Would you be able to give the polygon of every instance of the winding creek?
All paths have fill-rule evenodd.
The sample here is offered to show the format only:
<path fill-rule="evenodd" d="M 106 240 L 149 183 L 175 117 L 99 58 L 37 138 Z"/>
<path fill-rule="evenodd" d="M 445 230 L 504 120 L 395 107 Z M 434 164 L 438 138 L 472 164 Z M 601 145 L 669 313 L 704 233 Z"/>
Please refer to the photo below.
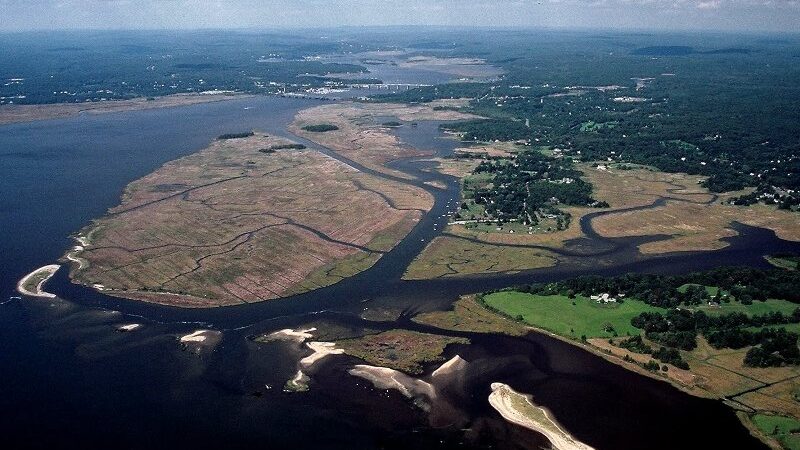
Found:
<path fill-rule="evenodd" d="M 736 224 L 738 233 L 724 250 L 645 257 L 636 252 L 637 244 L 660 237 L 604 238 L 592 230 L 591 220 L 608 212 L 596 211 L 579 222 L 586 236 L 556 251 L 562 258 L 556 267 L 518 273 L 413 281 L 401 280 L 404 269 L 429 241 L 442 232 L 448 215 L 460 205 L 458 179 L 433 172 L 424 158 L 395 161 L 390 167 L 415 177 L 410 183 L 428 190 L 436 199 L 433 207 L 405 239 L 368 270 L 332 286 L 289 298 L 218 309 L 179 309 L 109 297 L 70 282 L 64 267 L 45 286 L 64 300 L 14 298 L 16 281 L 34 268 L 56 261 L 71 244 L 68 236 L 117 203 L 123 186 L 168 161 L 200 149 L 220 133 L 252 129 L 289 137 L 364 171 L 385 177 L 312 142 L 288 134 L 286 127 L 298 110 L 321 103 L 315 100 L 261 97 L 177 108 L 80 117 L 0 127 L 0 210 L 4 235 L 0 244 L 0 365 L 4 373 L 0 401 L 4 415 L 0 432 L 14 442 L 35 443 L 38 448 L 66 442 L 83 448 L 144 447 L 202 448 L 217 445 L 236 447 L 305 448 L 325 442 L 324 448 L 537 448 L 545 443 L 541 436 L 505 422 L 487 403 L 490 382 L 501 381 L 530 394 L 579 439 L 599 449 L 764 448 L 721 402 L 692 397 L 665 383 L 637 375 L 585 351 L 544 335 L 532 334 L 522 338 L 441 331 L 437 333 L 471 338 L 472 344 L 448 347 L 448 357 L 458 354 L 470 363 L 463 377 L 445 390 L 429 416 L 395 391 L 382 391 L 346 372 L 357 360 L 347 356 L 328 357 L 314 371 L 310 393 L 283 393 L 280 388 L 296 371 L 296 361 L 308 352 L 290 343 L 257 344 L 249 337 L 284 328 L 297 328 L 313 322 L 348 330 L 407 328 L 419 331 L 433 330 L 409 320 L 416 313 L 448 308 L 459 295 L 521 283 L 558 279 L 588 273 L 609 275 L 630 272 L 682 273 L 731 263 L 765 266 L 762 255 L 781 251 L 800 251 L 800 244 L 781 240 L 766 230 Z M 441 137 L 436 121 L 396 129 L 397 136 L 409 145 L 447 156 L 458 143 Z M 223 339 L 213 352 L 182 351 L 174 336 L 200 328 L 221 330 Z M 399 319 L 381 322 L 362 319 L 365 309 L 399 311 Z M 141 331 L 117 333 L 117 324 L 144 323 Z M 425 182 L 443 182 L 447 189 L 436 189 Z M 658 207 L 665 198 L 638 209 Z"/>

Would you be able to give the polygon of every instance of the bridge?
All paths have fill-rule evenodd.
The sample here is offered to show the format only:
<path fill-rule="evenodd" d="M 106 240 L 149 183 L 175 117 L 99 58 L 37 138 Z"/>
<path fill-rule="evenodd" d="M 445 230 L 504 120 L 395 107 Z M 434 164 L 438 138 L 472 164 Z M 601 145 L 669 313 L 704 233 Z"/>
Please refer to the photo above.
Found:
<path fill-rule="evenodd" d="M 415 88 L 424 87 L 429 87 L 433 85 L 427 84 L 401 83 L 389 83 L 375 84 L 369 83 L 367 84 L 351 84 L 347 86 L 353 89 L 365 89 L 388 90 L 407 90 Z"/>

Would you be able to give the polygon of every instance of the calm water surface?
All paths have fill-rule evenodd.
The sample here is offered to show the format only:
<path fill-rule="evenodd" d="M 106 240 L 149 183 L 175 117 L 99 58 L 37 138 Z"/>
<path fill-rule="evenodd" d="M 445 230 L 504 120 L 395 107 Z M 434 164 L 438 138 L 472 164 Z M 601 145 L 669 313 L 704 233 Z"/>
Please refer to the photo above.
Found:
<path fill-rule="evenodd" d="M 464 377 L 443 392 L 441 402 L 451 405 L 432 428 L 428 415 L 396 392 L 378 390 L 345 372 L 356 361 L 346 356 L 329 358 L 313 370 L 310 393 L 281 393 L 281 387 L 297 370 L 297 360 L 306 354 L 299 345 L 284 343 L 257 344 L 248 337 L 282 328 L 314 324 L 356 333 L 365 328 L 386 329 L 398 326 L 426 330 L 406 320 L 410 313 L 446 308 L 460 294 L 518 283 L 561 278 L 581 273 L 620 273 L 628 271 L 683 272 L 732 262 L 762 265 L 760 254 L 795 247 L 762 230 L 743 227 L 728 249 L 718 252 L 641 260 L 633 249 L 635 239 L 575 243 L 576 249 L 605 252 L 600 265 L 591 257 L 569 257 L 554 269 L 502 276 L 406 282 L 398 279 L 409 262 L 443 227 L 444 215 L 458 207 L 456 179 L 427 172 L 430 163 L 400 160 L 392 166 L 418 176 L 418 184 L 431 179 L 447 183 L 447 190 L 430 189 L 437 203 L 408 238 L 370 270 L 331 287 L 292 298 L 225 309 L 187 311 L 111 298 L 70 283 L 63 268 L 47 286 L 66 300 L 13 299 L 15 282 L 31 269 L 55 261 L 72 243 L 67 237 L 117 203 L 123 186 L 163 163 L 202 148 L 218 134 L 254 129 L 285 135 L 285 126 L 298 109 L 315 105 L 317 101 L 262 97 L 178 108 L 73 118 L 0 127 L 0 234 L 0 367 L 4 373 L 0 388 L 1 434 L 15 448 L 51 448 L 69 445 L 84 448 L 204 448 L 223 445 L 227 448 L 509 448 L 537 448 L 545 443 L 539 435 L 505 423 L 486 403 L 489 382 L 503 381 L 532 394 L 581 439 L 602 449 L 763 448 L 721 403 L 693 398 L 663 383 L 634 374 L 572 346 L 537 334 L 523 338 L 471 335 L 472 345 L 448 348 L 448 356 L 459 354 L 469 362 Z M 457 144 L 440 138 L 433 122 L 396 130 L 402 141 L 445 155 Z M 174 336 L 202 327 L 222 330 L 222 342 L 212 351 L 182 351 Z M 359 317 L 365 308 L 404 311 L 397 323 L 372 323 Z M 115 333 L 115 324 L 141 322 L 145 328 L 133 333 Z"/>

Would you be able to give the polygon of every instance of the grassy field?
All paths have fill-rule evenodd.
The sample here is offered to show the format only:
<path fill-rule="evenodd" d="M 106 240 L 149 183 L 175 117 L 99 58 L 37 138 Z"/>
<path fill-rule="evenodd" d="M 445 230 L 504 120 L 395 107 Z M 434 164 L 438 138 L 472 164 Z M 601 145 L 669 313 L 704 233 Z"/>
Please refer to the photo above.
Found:
<path fill-rule="evenodd" d="M 689 365 L 688 371 L 670 365 L 666 371 L 649 372 L 642 367 L 653 359 L 651 355 L 632 352 L 618 345 L 626 334 L 637 335 L 642 331 L 629 325 L 631 318 L 645 311 L 660 312 L 664 310 L 630 299 L 619 305 L 601 305 L 584 297 L 570 298 L 558 295 L 544 296 L 509 291 L 487 294 L 480 301 L 475 297 L 464 297 L 455 303 L 452 310 L 426 313 L 416 316 L 413 321 L 445 329 L 515 335 L 528 333 L 527 325 L 546 330 L 575 341 L 586 335 L 587 347 L 611 361 L 636 372 L 664 379 L 694 395 L 707 398 L 726 398 L 745 410 L 757 412 L 758 428 L 763 436 L 774 440 L 789 449 L 797 449 L 800 436 L 787 432 L 800 426 L 800 422 L 790 418 L 800 416 L 800 367 L 792 366 L 761 368 L 744 366 L 744 358 L 750 347 L 739 349 L 715 349 L 700 335 L 697 339 L 697 347 L 691 351 L 680 351 L 681 356 Z M 769 300 L 746 305 L 734 301 L 719 308 L 700 307 L 712 314 L 740 312 L 751 315 L 775 311 L 791 313 L 797 305 L 781 300 Z M 779 325 L 795 332 L 800 331 L 800 324 Z M 658 344 L 644 337 L 645 343 L 654 348 L 658 348 Z M 716 287 L 706 287 L 709 292 L 715 294 Z M 620 336 L 614 338 L 609 326 Z M 776 424 L 779 432 L 773 434 Z"/>
<path fill-rule="evenodd" d="M 336 345 L 350 355 L 361 359 L 371 365 L 386 367 L 402 371 L 409 374 L 419 374 L 423 371 L 423 363 L 443 361 L 442 353 L 448 345 L 457 343 L 464 344 L 470 343 L 467 339 L 443 336 L 398 329 L 375 334 L 367 335 L 362 337 L 337 341 Z"/>
<path fill-rule="evenodd" d="M 777 267 L 789 270 L 797 270 L 800 266 L 800 257 L 796 256 L 789 256 L 785 257 L 777 256 L 768 256 L 764 258 L 771 264 Z"/>
<path fill-rule="evenodd" d="M 587 338 L 596 337 L 608 337 L 640 334 L 640 330 L 632 326 L 630 322 L 632 318 L 645 311 L 664 311 L 661 309 L 650 306 L 642 302 L 630 299 L 621 304 L 601 305 L 587 298 L 579 296 L 574 299 L 559 295 L 549 296 L 534 295 L 518 292 L 496 292 L 483 297 L 486 305 L 510 317 L 520 319 L 532 326 L 550 331 L 559 335 L 576 339 L 586 336 Z"/>
<path fill-rule="evenodd" d="M 719 288 L 714 286 L 702 286 L 709 295 L 713 297 L 718 294 Z M 677 288 L 678 292 L 685 293 L 690 286 L 701 286 L 697 284 L 685 284 Z M 722 293 L 724 296 L 726 293 L 724 290 Z"/>
<path fill-rule="evenodd" d="M 746 305 L 734 300 L 729 303 L 723 303 L 718 307 L 713 307 L 702 305 L 690 308 L 696 310 L 701 310 L 705 312 L 709 315 L 716 315 L 729 314 L 735 312 L 740 312 L 749 315 L 760 315 L 772 312 L 780 312 L 789 315 L 800 305 L 783 300 L 769 299 L 765 301 L 755 301 L 750 305 Z"/>
<path fill-rule="evenodd" d="M 751 419 L 758 429 L 767 436 L 776 440 L 785 448 L 791 450 L 800 450 L 800 423 L 797 419 L 786 417 L 762 414 L 756 414 Z"/>
<path fill-rule="evenodd" d="M 443 329 L 461 331 L 487 333 L 501 333 L 514 336 L 526 334 L 530 329 L 518 322 L 505 317 L 489 310 L 477 302 L 475 296 L 465 296 L 455 302 L 451 311 L 437 311 L 420 314 L 414 317 L 413 321 Z"/>
<path fill-rule="evenodd" d="M 451 236 L 439 236 L 434 239 L 408 267 L 403 277 L 405 279 L 428 279 L 446 276 L 468 275 L 473 274 L 507 272 L 554 266 L 556 261 L 552 254 L 539 249 L 504 247 L 487 244 L 477 243 Z"/>

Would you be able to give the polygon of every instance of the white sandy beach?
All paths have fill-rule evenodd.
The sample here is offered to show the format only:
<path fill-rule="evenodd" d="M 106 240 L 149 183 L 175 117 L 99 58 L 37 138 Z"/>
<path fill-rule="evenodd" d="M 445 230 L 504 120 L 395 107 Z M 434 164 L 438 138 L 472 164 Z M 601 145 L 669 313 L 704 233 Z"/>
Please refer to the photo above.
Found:
<path fill-rule="evenodd" d="M 272 333 L 266 336 L 267 340 L 287 340 L 291 341 L 304 342 L 305 340 L 313 338 L 312 332 L 318 330 L 313 327 L 306 329 L 299 330 L 289 329 L 283 329 Z"/>
<path fill-rule="evenodd" d="M 467 365 L 466 361 L 458 355 L 456 355 L 452 358 L 444 363 L 431 374 L 431 378 L 435 379 L 439 377 L 446 376 L 454 373 L 459 372 L 465 369 Z"/>
<path fill-rule="evenodd" d="M 45 298 L 56 298 L 55 294 L 44 292 L 42 289 L 45 282 L 50 279 L 61 266 L 57 264 L 51 264 L 38 268 L 21 279 L 17 284 L 17 291 L 24 295 Z M 36 278 L 41 277 L 40 281 L 36 285 L 35 287 L 28 286 L 32 279 Z"/>
<path fill-rule="evenodd" d="M 347 373 L 368 380 L 378 389 L 395 389 L 408 398 L 414 398 L 418 396 L 424 396 L 431 400 L 436 397 L 436 392 L 434 387 L 429 383 L 409 376 L 402 372 L 390 368 L 366 365 L 357 365 Z"/>
<path fill-rule="evenodd" d="M 301 367 L 306 368 L 310 367 L 317 362 L 327 356 L 333 354 L 343 354 L 345 350 L 335 348 L 335 343 L 331 342 L 308 342 L 306 344 L 314 353 L 300 360 L 299 363 Z"/>
<path fill-rule="evenodd" d="M 207 335 L 211 330 L 197 330 L 192 333 L 187 335 L 181 336 L 179 340 L 182 343 L 200 343 L 205 342 L 208 337 Z"/>
<path fill-rule="evenodd" d="M 593 448 L 575 439 L 555 421 L 550 412 L 544 408 L 534 405 L 528 396 L 515 391 L 509 386 L 502 383 L 491 383 L 492 392 L 489 396 L 489 404 L 495 409 L 508 421 L 542 434 L 550 441 L 554 448 L 561 450 L 594 450 Z"/>

